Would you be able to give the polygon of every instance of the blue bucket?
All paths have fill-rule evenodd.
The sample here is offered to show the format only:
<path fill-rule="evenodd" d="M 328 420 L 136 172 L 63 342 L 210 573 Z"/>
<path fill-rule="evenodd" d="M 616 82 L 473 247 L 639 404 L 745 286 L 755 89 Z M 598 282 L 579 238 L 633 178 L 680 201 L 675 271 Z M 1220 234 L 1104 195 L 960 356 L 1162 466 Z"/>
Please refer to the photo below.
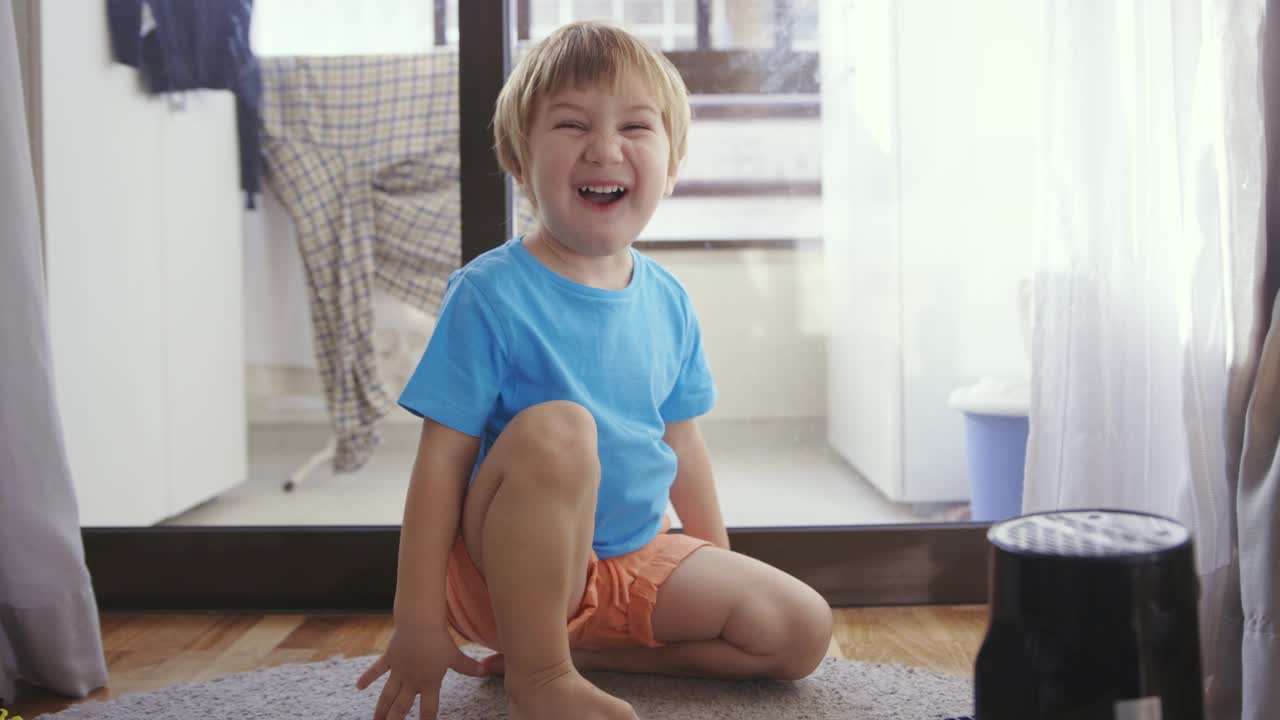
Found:
<path fill-rule="evenodd" d="M 971 516 L 974 521 L 1000 521 L 1021 515 L 1029 421 L 1026 416 L 995 415 L 965 412 L 967 450 L 967 466 L 971 492 Z"/>

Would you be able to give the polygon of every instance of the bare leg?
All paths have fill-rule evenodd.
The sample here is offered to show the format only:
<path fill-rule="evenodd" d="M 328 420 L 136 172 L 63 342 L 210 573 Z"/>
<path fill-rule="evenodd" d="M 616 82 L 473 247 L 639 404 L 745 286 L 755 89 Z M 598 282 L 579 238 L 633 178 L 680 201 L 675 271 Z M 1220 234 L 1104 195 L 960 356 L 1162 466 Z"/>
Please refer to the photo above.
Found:
<path fill-rule="evenodd" d="M 565 620 L 578 607 L 583 592 L 594 527 L 594 514 L 600 473 L 594 422 L 587 410 L 568 402 L 552 402 L 531 407 L 512 420 L 487 456 L 469 490 L 463 512 L 463 537 L 470 555 L 488 584 L 506 667 L 505 685 L 511 700 L 511 718 L 525 720 L 548 718 L 635 719 L 635 714 L 628 704 L 603 692 L 581 677 L 571 661 Z"/>
<path fill-rule="evenodd" d="M 708 547 L 691 554 L 673 573 L 660 590 L 653 620 L 656 640 L 667 644 L 661 647 L 575 652 L 580 669 L 601 669 L 659 674 L 730 678 L 765 677 L 782 680 L 797 680 L 810 674 L 824 658 L 831 641 L 832 615 L 829 606 L 818 593 L 789 575 L 753 559 L 723 549 Z"/>
<path fill-rule="evenodd" d="M 676 569 L 660 591 L 653 619 L 656 640 L 667 644 L 661 647 L 601 650 L 572 650 L 573 663 L 581 670 L 603 670 L 685 676 L 736 678 L 765 677 L 782 680 L 795 680 L 809 675 L 824 658 L 831 639 L 832 617 L 829 607 L 816 592 L 784 573 L 745 556 L 715 548 L 704 548 L 692 554 Z M 489 669 L 500 673 L 504 658 L 499 655 L 485 661 Z"/>

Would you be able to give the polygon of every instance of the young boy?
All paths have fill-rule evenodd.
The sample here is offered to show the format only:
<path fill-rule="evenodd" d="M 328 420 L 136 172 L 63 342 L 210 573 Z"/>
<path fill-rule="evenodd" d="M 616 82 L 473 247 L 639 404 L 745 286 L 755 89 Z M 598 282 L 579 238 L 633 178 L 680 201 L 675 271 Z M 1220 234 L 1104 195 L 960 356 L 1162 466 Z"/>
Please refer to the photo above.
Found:
<path fill-rule="evenodd" d="M 502 672 L 513 719 L 636 718 L 630 705 L 597 689 L 578 673 L 590 669 L 713 677 L 798 679 L 810 674 L 827 652 L 832 614 L 822 597 L 793 577 L 729 550 L 708 456 L 695 419 L 712 409 L 715 393 L 691 301 L 675 278 L 631 247 L 663 196 L 671 194 L 686 147 L 689 110 L 685 86 L 670 62 L 630 34 L 607 23 L 576 23 L 557 30 L 519 62 L 499 97 L 494 122 L 499 161 L 526 192 L 539 217 L 535 230 L 483 255 L 453 274 L 432 339 L 399 402 L 425 419 L 403 519 L 393 633 L 386 651 L 356 682 L 361 690 L 390 670 L 373 717 L 401 720 L 420 694 L 422 718 L 435 718 L 442 677 L 448 669 L 475 677 Z M 477 662 L 459 651 L 448 629 L 501 653 Z M 683 522 L 684 534 L 668 534 L 668 499 Z"/>

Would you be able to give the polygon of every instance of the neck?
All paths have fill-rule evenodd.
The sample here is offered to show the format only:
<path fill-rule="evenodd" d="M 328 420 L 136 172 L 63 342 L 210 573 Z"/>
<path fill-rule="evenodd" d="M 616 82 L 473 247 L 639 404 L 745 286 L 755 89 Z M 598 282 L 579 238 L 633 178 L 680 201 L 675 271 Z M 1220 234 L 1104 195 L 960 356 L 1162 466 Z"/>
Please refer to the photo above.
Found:
<path fill-rule="evenodd" d="M 628 247 L 615 254 L 600 256 L 590 256 L 575 252 L 562 244 L 541 226 L 524 238 L 524 246 L 533 256 L 556 273 L 581 284 L 599 289 L 616 290 L 624 289 L 630 284 L 633 260 Z"/>

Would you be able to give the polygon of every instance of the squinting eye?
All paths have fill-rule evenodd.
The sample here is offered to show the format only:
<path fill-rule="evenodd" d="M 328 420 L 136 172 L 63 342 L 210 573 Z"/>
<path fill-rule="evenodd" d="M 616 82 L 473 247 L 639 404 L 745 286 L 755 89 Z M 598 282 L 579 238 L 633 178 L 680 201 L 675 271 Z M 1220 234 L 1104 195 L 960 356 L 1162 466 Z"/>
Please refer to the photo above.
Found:
<path fill-rule="evenodd" d="M 569 121 L 571 122 L 564 122 L 560 123 L 555 126 L 556 129 L 566 127 L 576 129 L 583 129 L 583 126 L 579 123 Z"/>
<path fill-rule="evenodd" d="M 631 130 L 635 129 L 646 130 L 650 129 L 648 125 L 642 124 L 630 124 L 626 126 L 625 125 L 624 130 Z"/>

